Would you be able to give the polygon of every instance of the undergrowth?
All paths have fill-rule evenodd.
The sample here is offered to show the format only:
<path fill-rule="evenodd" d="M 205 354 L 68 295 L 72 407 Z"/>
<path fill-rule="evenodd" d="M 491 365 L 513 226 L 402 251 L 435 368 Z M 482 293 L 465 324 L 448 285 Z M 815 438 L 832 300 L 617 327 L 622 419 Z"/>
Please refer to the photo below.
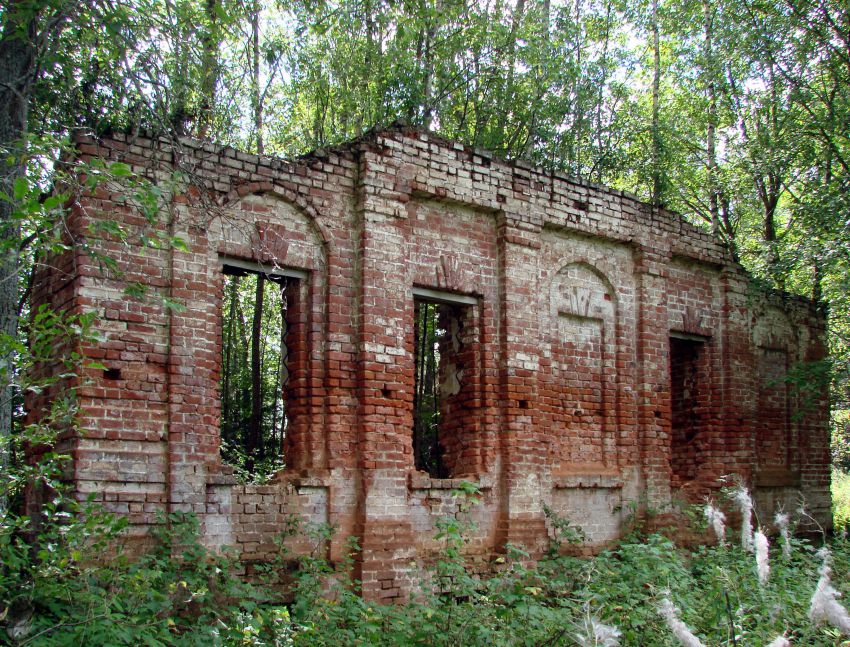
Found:
<path fill-rule="evenodd" d="M 821 562 L 812 543 L 794 538 L 790 557 L 783 557 L 778 545 L 771 549 L 770 578 L 760 585 L 752 553 L 730 543 L 683 550 L 662 535 L 634 533 L 591 560 L 550 554 L 533 569 L 526 567 L 527 555 L 512 546 L 492 563 L 496 574 L 484 579 L 468 573 L 463 555 L 469 528 L 464 511 L 440 524 L 437 537 L 443 542 L 442 560 L 421 576 L 416 593 L 404 604 L 384 605 L 363 601 L 351 576 L 358 549 L 352 542 L 347 560 L 334 566 L 316 554 L 294 558 L 281 546 L 279 557 L 251 585 L 238 577 L 241 565 L 233 557 L 207 552 L 197 541 L 197 524 L 192 516 L 176 515 L 161 519 L 154 549 L 140 559 L 130 559 L 117 552 L 109 560 L 93 558 L 113 551 L 125 522 L 86 505 L 83 510 L 68 510 L 68 502 L 57 500 L 47 506 L 45 520 L 36 531 L 24 517 L 13 524 L 8 516 L 0 538 L 0 614 L 5 625 L 1 641 L 21 645 L 406 645 L 460 646 L 627 645 L 658 647 L 677 645 L 658 610 L 664 596 L 674 601 L 684 621 L 705 645 L 760 646 L 783 634 L 795 645 L 822 646 L 842 644 L 837 630 L 815 625 L 807 617 Z M 833 573 L 846 574 L 850 565 L 850 543 L 843 539 L 831 540 Z M 309 533 L 318 547 L 330 537 L 327 527 L 310 527 L 293 519 L 287 533 Z M 620 631 L 619 642 L 597 642 L 589 629 L 595 621 Z M 569 541 L 577 539 L 572 528 L 562 522 L 559 527 Z M 843 578 L 836 577 L 838 589 L 848 590 Z M 456 492 L 471 502 L 475 493 Z M 37 540 L 23 541 L 28 531 Z"/>

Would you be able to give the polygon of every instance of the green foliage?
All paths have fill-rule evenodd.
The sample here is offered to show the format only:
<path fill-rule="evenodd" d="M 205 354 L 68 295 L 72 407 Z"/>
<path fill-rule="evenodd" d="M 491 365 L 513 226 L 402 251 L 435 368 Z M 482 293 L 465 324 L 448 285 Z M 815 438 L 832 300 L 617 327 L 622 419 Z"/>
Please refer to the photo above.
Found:
<path fill-rule="evenodd" d="M 831 488 L 833 501 L 833 522 L 836 529 L 846 531 L 850 525 L 850 475 L 846 471 L 835 469 L 832 475 L 832 484 Z"/>
<path fill-rule="evenodd" d="M 94 314 L 57 313 L 44 305 L 32 313 L 23 332 L 28 344 L 6 337 L 0 338 L 5 353 L 15 355 L 16 370 L 12 382 L 18 403 L 26 393 L 31 404 L 40 408 L 41 416 L 26 425 L 21 407 L 11 440 L 12 460 L 1 464 L 3 501 L 9 505 L 0 511 L 0 616 L 6 636 L 16 644 L 49 645 L 148 645 L 238 643 L 247 635 L 258 638 L 281 626 L 281 611 L 262 607 L 269 598 L 236 577 L 238 565 L 228 556 L 212 554 L 198 544 L 196 519 L 175 513 L 159 520 L 150 551 L 133 560 L 121 553 L 128 529 L 127 518 L 108 514 L 91 499 L 81 501 L 66 494 L 63 473 L 67 457 L 61 446 L 70 433 L 84 433 L 78 428 L 76 391 L 90 370 L 103 370 L 103 366 L 85 359 L 79 349 L 96 341 Z M 34 517 L 20 513 L 24 489 L 43 501 Z"/>
<path fill-rule="evenodd" d="M 109 515 L 90 503 L 79 505 L 60 497 L 44 505 L 42 517 L 37 522 L 21 517 L 7 516 L 0 530 L 0 600 L 7 633 L 18 635 L 22 644 L 45 645 L 77 645 L 266 644 L 259 639 L 272 633 L 284 635 L 286 611 L 269 604 L 268 597 L 235 576 L 237 565 L 231 558 L 206 551 L 197 541 L 197 521 L 189 515 L 173 514 L 160 520 L 151 550 L 138 559 L 131 559 L 120 552 L 121 536 L 126 529 L 126 519 Z"/>
<path fill-rule="evenodd" d="M 551 527 L 550 540 L 548 555 L 551 558 L 557 557 L 560 553 L 561 549 L 564 544 L 579 544 L 585 541 L 586 537 L 582 529 L 570 522 L 570 520 L 555 513 L 548 505 L 544 504 L 543 509 L 545 516 Z"/>
<path fill-rule="evenodd" d="M 831 439 L 832 459 L 834 468 L 842 472 L 846 472 L 850 471 L 850 411 L 845 409 L 840 411 L 833 410 L 831 422 Z"/>
<path fill-rule="evenodd" d="M 441 558 L 418 582 L 419 592 L 404 605 L 383 605 L 363 602 L 349 581 L 338 582 L 330 597 L 320 595 L 317 586 L 308 589 L 318 597 L 299 600 L 292 609 L 292 638 L 295 645 L 363 644 L 374 645 L 424 644 L 435 645 L 536 645 L 575 644 L 580 636 L 587 638 L 587 620 L 594 617 L 621 630 L 621 645 L 668 647 L 676 643 L 658 610 L 662 596 L 670 596 L 682 611 L 681 617 L 708 645 L 762 646 L 784 632 L 795 645 L 834 646 L 837 634 L 832 629 L 814 626 L 806 615 L 818 578 L 819 561 L 811 544 L 794 538 L 791 558 L 782 557 L 777 547 L 771 551 L 771 577 L 766 585 L 759 584 L 753 555 L 736 546 L 704 546 L 690 551 L 680 548 L 664 537 L 653 535 L 625 540 L 592 559 L 549 557 L 530 569 L 522 564 L 527 556 L 508 546 L 506 554 L 490 565 L 496 568 L 495 576 L 473 576 L 463 555 L 465 526 L 462 514 L 440 522 L 437 536 L 445 542 Z M 844 540 L 832 542 L 836 573 L 848 563 L 850 547 Z"/>

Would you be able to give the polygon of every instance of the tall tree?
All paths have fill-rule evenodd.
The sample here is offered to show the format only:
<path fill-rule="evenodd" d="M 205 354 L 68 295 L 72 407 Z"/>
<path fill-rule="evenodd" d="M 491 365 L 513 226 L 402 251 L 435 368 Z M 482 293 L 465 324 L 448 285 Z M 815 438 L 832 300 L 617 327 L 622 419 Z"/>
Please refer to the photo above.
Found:
<path fill-rule="evenodd" d="M 660 22 L 658 0 L 651 0 L 651 19 L 653 61 L 652 70 L 652 109 L 651 124 L 652 148 L 651 171 L 652 178 L 651 201 L 654 205 L 662 204 L 663 184 L 663 172 L 661 164 L 662 149 L 662 139 L 660 129 L 660 99 L 661 63 Z"/>
<path fill-rule="evenodd" d="M 19 0 L 7 5 L 3 17 L 2 35 L 0 35 L 0 155 L 0 191 L 6 199 L 0 200 L 0 334 L 4 339 L 0 341 L 0 467 L 8 461 L 8 440 L 11 434 L 13 389 L 13 341 L 16 337 L 18 318 L 18 278 L 19 224 L 14 216 L 15 208 L 16 185 L 24 177 L 26 169 L 26 140 L 31 89 L 35 80 L 38 54 L 37 44 L 40 28 L 49 30 L 41 35 L 50 39 L 50 31 L 58 29 L 61 15 L 47 17 L 50 25 L 44 28 L 40 23 L 44 18 L 41 14 L 42 7 Z M 5 508 L 5 501 L 0 501 L 0 512 Z"/>

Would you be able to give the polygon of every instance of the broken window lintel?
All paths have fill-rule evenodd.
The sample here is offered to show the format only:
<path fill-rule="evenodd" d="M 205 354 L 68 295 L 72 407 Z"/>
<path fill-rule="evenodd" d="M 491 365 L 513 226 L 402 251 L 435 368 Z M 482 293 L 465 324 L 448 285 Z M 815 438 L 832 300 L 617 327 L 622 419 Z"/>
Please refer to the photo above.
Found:
<path fill-rule="evenodd" d="M 479 301 L 478 297 L 440 290 L 413 286 L 412 291 L 413 297 L 418 300 L 424 300 L 433 303 L 452 305 L 477 305 Z"/>
<path fill-rule="evenodd" d="M 231 273 L 239 274 L 246 272 L 265 275 L 270 278 L 281 277 L 300 279 L 308 279 L 309 273 L 304 270 L 267 265 L 257 263 L 229 257 L 222 256 L 219 260 L 223 273 L 228 273 L 228 269 L 237 271 Z"/>
<path fill-rule="evenodd" d="M 605 323 L 605 318 L 578 314 L 574 312 L 565 310 L 558 310 L 558 316 L 564 318 L 582 322 L 597 322 L 603 324 Z"/>
<path fill-rule="evenodd" d="M 712 337 L 695 334 L 676 331 L 670 331 L 669 336 L 675 339 L 684 340 L 693 342 L 706 343 L 710 341 Z"/>

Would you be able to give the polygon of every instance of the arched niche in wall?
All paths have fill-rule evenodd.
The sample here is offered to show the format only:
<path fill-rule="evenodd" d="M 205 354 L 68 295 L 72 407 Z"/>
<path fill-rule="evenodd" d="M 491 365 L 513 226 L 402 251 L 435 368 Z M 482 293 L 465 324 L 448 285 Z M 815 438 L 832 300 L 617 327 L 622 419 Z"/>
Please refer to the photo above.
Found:
<path fill-rule="evenodd" d="M 324 401 L 315 393 L 316 385 L 323 384 L 326 309 L 327 261 L 327 246 L 317 223 L 305 210 L 271 191 L 246 196 L 226 207 L 210 228 L 210 258 L 215 267 L 215 283 L 218 287 L 219 348 L 223 350 L 237 314 L 224 310 L 229 298 L 224 289 L 233 289 L 232 278 L 263 283 L 267 289 L 279 292 L 268 300 L 278 312 L 262 312 L 263 322 L 275 318 L 280 333 L 277 339 L 266 340 L 264 347 L 275 346 L 279 352 L 272 353 L 274 366 L 262 366 L 263 374 L 274 375 L 271 400 L 275 408 L 271 414 L 264 410 L 264 426 L 272 418 L 271 439 L 264 440 L 264 459 L 269 460 L 269 441 L 273 444 L 287 470 L 326 466 L 327 460 L 323 429 Z M 233 434 L 233 427 L 250 423 L 222 409 L 222 433 Z M 228 372 L 228 358 L 220 352 L 222 384 Z"/>
<path fill-rule="evenodd" d="M 796 359 L 797 341 L 793 326 L 787 316 L 779 308 L 766 307 L 753 326 L 753 339 L 755 355 L 756 388 L 755 445 L 757 467 L 759 472 L 772 472 L 794 470 L 796 438 L 792 416 L 793 402 L 787 379 L 788 371 Z"/>
<path fill-rule="evenodd" d="M 616 362 L 617 346 L 617 304 L 616 293 L 608 279 L 597 269 L 585 263 L 577 262 L 565 266 L 555 276 L 550 289 L 550 308 L 553 386 L 559 400 L 552 415 L 553 433 L 557 447 L 553 449 L 557 454 L 554 464 L 556 473 L 591 470 L 604 470 L 615 466 L 616 446 L 616 408 L 617 386 Z"/>

